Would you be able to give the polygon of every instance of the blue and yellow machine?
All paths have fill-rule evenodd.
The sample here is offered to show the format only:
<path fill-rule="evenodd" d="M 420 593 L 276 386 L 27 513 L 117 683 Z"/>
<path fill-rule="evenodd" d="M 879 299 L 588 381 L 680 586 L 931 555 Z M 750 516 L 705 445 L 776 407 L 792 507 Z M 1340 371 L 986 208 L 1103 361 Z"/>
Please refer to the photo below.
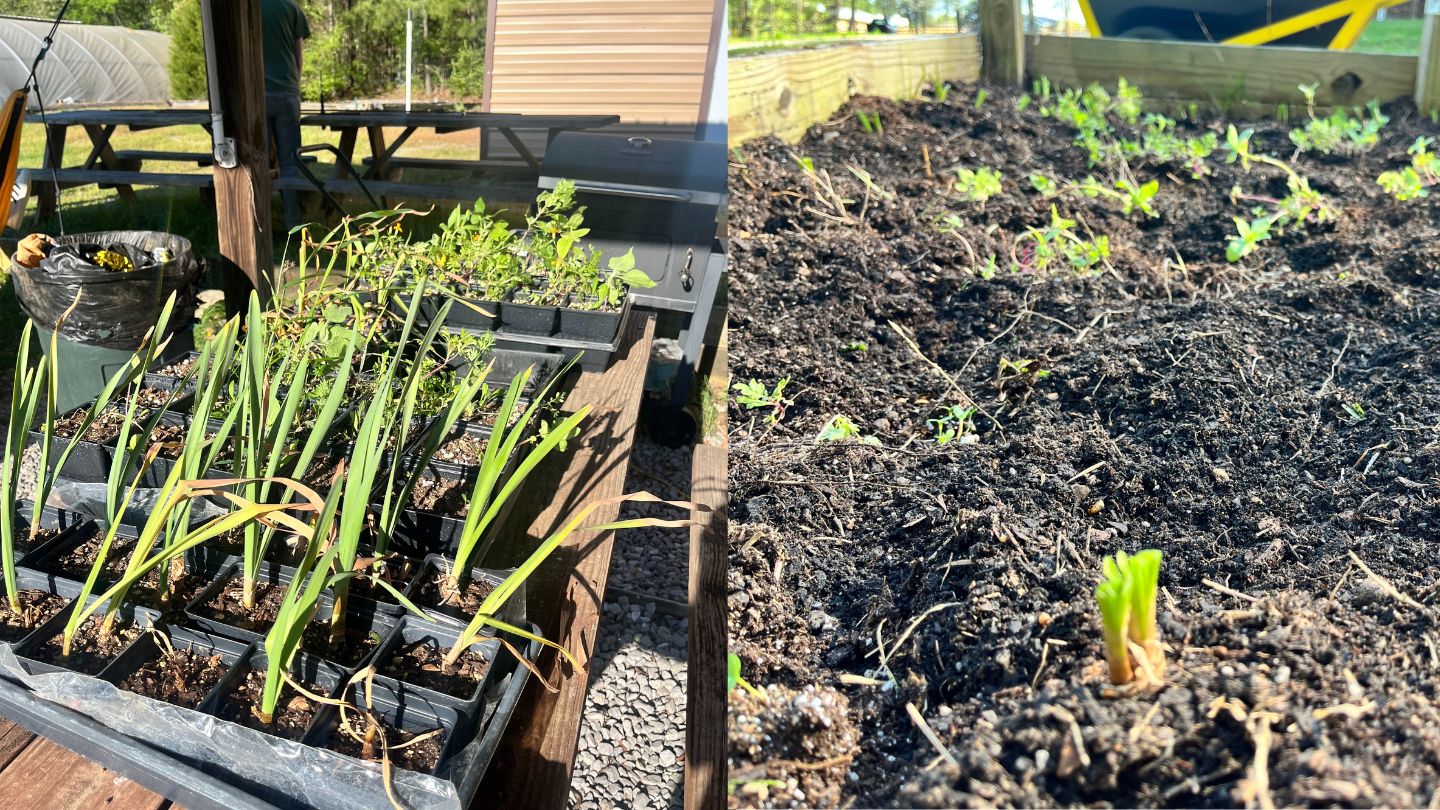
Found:
<path fill-rule="evenodd" d="M 1237 45 L 1294 45 L 1344 50 L 1350 48 L 1380 9 L 1399 4 L 1405 0 L 1339 0 L 1327 3 L 1315 0 L 1132 0 L 1078 0 L 1091 37 L 1119 37 L 1208 42 Z"/>

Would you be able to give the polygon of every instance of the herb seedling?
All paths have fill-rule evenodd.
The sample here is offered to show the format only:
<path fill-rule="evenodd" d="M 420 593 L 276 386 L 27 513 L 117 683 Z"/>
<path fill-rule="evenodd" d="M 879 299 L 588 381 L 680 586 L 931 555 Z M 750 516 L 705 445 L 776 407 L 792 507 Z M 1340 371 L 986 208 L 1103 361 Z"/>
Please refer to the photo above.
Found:
<path fill-rule="evenodd" d="M 747 681 L 742 675 L 742 661 L 736 653 L 727 653 L 727 693 L 732 691 L 738 686 L 744 689 L 754 697 L 764 700 L 766 694 Z M 780 786 L 784 786 L 783 781 Z"/>
<path fill-rule="evenodd" d="M 977 170 L 962 167 L 956 169 L 957 178 L 952 186 L 965 200 L 983 205 L 988 199 L 1002 193 L 1002 175 L 996 170 L 983 167 Z"/>
<path fill-rule="evenodd" d="M 851 440 L 857 441 L 862 444 L 876 446 L 880 444 L 879 439 L 873 436 L 863 436 L 858 426 L 848 417 L 842 414 L 836 414 L 820 429 L 815 438 L 815 444 L 840 442 Z"/>
<path fill-rule="evenodd" d="M 1354 402 L 1343 403 L 1342 407 L 1347 419 L 1353 424 L 1357 424 L 1363 421 L 1367 418 L 1367 412 L 1361 403 Z"/>
<path fill-rule="evenodd" d="M 1096 598 L 1101 614 L 1105 651 L 1112 683 L 1119 685 L 1133 680 L 1132 655 L 1149 682 L 1157 682 L 1164 676 L 1164 646 L 1159 636 L 1156 618 L 1156 600 L 1162 552 L 1149 548 L 1131 555 L 1121 551 L 1103 561 L 1103 580 L 1096 590 Z"/>
<path fill-rule="evenodd" d="M 1434 139 L 1420 135 L 1407 151 L 1411 156 L 1411 164 L 1401 169 L 1383 172 L 1377 178 L 1377 183 L 1398 201 L 1406 201 L 1428 196 L 1428 187 L 1440 184 L 1440 163 L 1434 154 L 1429 151 Z"/>
<path fill-rule="evenodd" d="M 863 353 L 868 351 L 868 343 L 860 340 L 855 340 L 843 344 L 839 349 L 841 353 L 849 354 L 856 353 Z"/>
<path fill-rule="evenodd" d="M 783 391 L 790 381 L 789 376 L 778 380 L 772 389 L 767 389 L 763 383 L 754 379 L 736 383 L 731 387 L 736 393 L 736 403 L 749 410 L 769 409 L 766 419 L 767 423 L 773 425 L 782 419 L 787 408 L 794 402 L 783 396 Z"/>
<path fill-rule="evenodd" d="M 978 411 L 977 407 L 955 404 L 944 407 L 938 416 L 926 420 L 933 430 L 936 444 L 943 445 L 958 439 L 961 444 L 972 444 L 979 440 L 974 433 L 975 428 L 973 417 Z"/>

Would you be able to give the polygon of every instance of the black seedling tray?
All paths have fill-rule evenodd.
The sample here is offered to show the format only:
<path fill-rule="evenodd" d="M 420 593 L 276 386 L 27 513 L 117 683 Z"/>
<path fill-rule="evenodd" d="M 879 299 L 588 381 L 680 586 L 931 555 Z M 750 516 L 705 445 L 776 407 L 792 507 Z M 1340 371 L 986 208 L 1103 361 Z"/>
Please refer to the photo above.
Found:
<path fill-rule="evenodd" d="M 245 655 L 251 645 L 199 630 L 177 625 L 170 625 L 157 629 L 157 633 L 163 635 L 174 650 L 192 650 L 197 652 L 222 655 L 222 660 L 232 663 Z M 146 633 L 117 657 L 102 675 L 103 679 L 118 685 L 148 662 L 158 657 L 163 650 L 155 633 Z"/>
<path fill-rule="evenodd" d="M 421 644 L 443 652 L 453 648 L 463 629 L 458 624 L 453 626 L 427 621 L 413 615 L 407 615 L 402 618 L 399 628 L 389 639 L 373 660 L 377 673 L 373 678 L 376 684 L 383 684 L 394 692 L 407 695 L 413 694 L 432 704 L 451 707 L 469 721 L 475 720 L 494 672 L 500 649 L 499 640 L 483 641 L 471 647 L 471 651 L 478 654 L 490 663 L 484 676 L 475 682 L 473 690 L 467 695 L 456 695 L 409 682 L 384 674 L 386 662 L 405 645 Z"/>
<path fill-rule="evenodd" d="M 419 600 L 421 584 L 434 573 L 453 569 L 453 563 L 448 555 L 432 554 L 426 557 L 424 564 L 417 574 L 407 595 L 410 599 L 443 626 L 447 625 L 457 629 L 466 626 L 474 616 L 466 613 L 455 607 L 422 604 Z M 524 595 L 522 586 L 501 609 L 497 618 L 512 624 L 524 624 L 523 608 Z M 472 566 L 471 581 L 482 581 L 497 587 L 503 580 L 500 575 Z"/>
<path fill-rule="evenodd" d="M 17 591 L 33 590 L 52 594 L 68 600 L 73 600 L 78 594 L 80 589 L 78 584 L 27 569 L 16 567 Z M 52 617 L 48 617 L 26 633 L 10 643 L 17 646 L 30 640 L 31 636 L 40 631 L 49 624 Z M 68 602 L 57 613 L 57 615 L 65 614 L 73 605 Z"/>
<path fill-rule="evenodd" d="M 558 324 L 558 307 L 523 303 L 507 300 L 500 303 L 499 330 L 544 338 L 555 334 Z"/>
<path fill-rule="evenodd" d="M 248 645 L 242 655 L 235 659 L 230 659 L 223 650 L 216 650 L 232 667 L 199 706 L 199 711 L 218 716 L 224 701 L 250 671 L 268 667 L 268 658 L 262 645 L 257 642 Z M 350 673 L 332 663 L 308 654 L 302 650 L 296 653 L 289 670 L 298 682 L 319 687 L 319 693 L 328 698 L 339 694 Z M 327 712 L 323 709 L 318 709 L 308 728 L 298 741 L 302 744 L 313 745 L 312 741 L 318 733 L 318 727 Z"/>
<path fill-rule="evenodd" d="M 50 545 L 63 542 L 86 529 L 82 527 L 93 526 L 98 531 L 98 527 L 93 518 L 74 512 L 45 506 L 42 511 L 40 525 L 42 529 L 56 530 L 58 534 L 24 551 L 16 548 L 15 561 L 17 567 L 26 565 L 28 558 Z M 16 525 L 17 538 L 28 534 L 30 526 L 29 521 L 34 502 L 20 501 L 14 507 L 17 516 Z"/>
<path fill-rule="evenodd" d="M 14 647 L 15 654 L 22 659 L 32 675 L 73 670 L 50 663 L 36 660 L 33 655 L 44 643 L 64 630 L 79 594 L 80 585 L 63 579 L 49 579 L 48 583 L 52 592 L 58 595 L 69 597 L 73 600 Z M 141 628 L 158 626 L 162 623 L 160 611 L 123 603 L 117 613 L 121 620 Z M 128 651 L 128 646 L 97 673 L 102 680 L 109 680 L 108 674 L 115 663 Z M 86 619 L 87 623 L 104 615 L 104 608 L 100 608 Z M 92 604 L 99 595 L 92 593 L 86 604 Z M 129 647 L 139 642 L 138 637 Z"/>
<path fill-rule="evenodd" d="M 501 306 L 499 302 L 484 299 L 455 296 L 444 322 L 444 327 L 489 331 L 498 326 Z M 432 293 L 421 298 L 415 323 L 427 326 L 434 321 L 449 295 Z M 391 297 L 392 312 L 403 319 L 408 312 L 411 304 L 415 299 L 410 294 L 398 294 Z"/>
<path fill-rule="evenodd" d="M 586 309 L 575 306 L 576 302 L 572 294 L 569 306 L 559 309 L 558 336 L 573 340 L 613 343 L 618 333 L 620 325 L 625 316 L 629 303 L 628 296 L 625 304 L 617 310 Z"/>

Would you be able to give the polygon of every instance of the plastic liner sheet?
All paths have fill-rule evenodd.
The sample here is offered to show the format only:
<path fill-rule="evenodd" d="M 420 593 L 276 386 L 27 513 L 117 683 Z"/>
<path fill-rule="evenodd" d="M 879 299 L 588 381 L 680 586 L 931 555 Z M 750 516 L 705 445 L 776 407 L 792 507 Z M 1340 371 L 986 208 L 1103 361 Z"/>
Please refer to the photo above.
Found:
<path fill-rule="evenodd" d="M 215 766 L 248 781 L 263 785 L 290 799 L 287 805 L 329 810 L 390 807 L 380 767 L 361 763 L 339 754 L 283 740 L 191 710 L 120 690 L 115 686 L 93 677 L 67 672 L 32 675 L 25 670 L 9 644 L 0 643 L 0 675 L 24 685 L 40 698 L 67 707 L 135 739 L 182 758 Z M 456 789 L 450 781 L 398 769 L 391 769 L 393 790 L 401 805 L 410 810 L 458 810 L 460 803 Z"/>
<path fill-rule="evenodd" d="M 56 238 L 57 248 L 35 268 L 15 267 L 13 277 L 18 300 L 25 312 L 44 328 L 52 328 L 80 294 L 80 304 L 67 316 L 59 333 L 61 337 L 88 345 L 119 349 L 134 349 L 151 329 L 171 292 L 191 289 L 199 267 L 188 240 L 177 235 L 152 231 L 108 231 L 77 234 Z M 146 257 L 152 260 L 129 271 L 112 271 L 80 259 L 72 250 L 61 250 L 66 246 L 129 247 L 120 251 L 131 257 Z M 180 296 L 170 323 L 171 332 L 190 324 L 184 314 L 193 311 L 193 294 Z"/>

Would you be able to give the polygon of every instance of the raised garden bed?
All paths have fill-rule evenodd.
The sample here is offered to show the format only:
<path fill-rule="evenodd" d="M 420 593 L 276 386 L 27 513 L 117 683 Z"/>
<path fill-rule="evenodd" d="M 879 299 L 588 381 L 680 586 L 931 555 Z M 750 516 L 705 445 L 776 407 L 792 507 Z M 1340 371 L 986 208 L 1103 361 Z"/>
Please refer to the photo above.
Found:
<path fill-rule="evenodd" d="M 1226 121 L 1177 121 L 1175 135 L 1218 140 L 1198 179 L 1189 160 L 1128 156 L 1136 185 L 1158 180 L 1153 217 L 1124 212 L 1107 194 L 1048 197 L 1028 179 L 1036 173 L 1061 184 L 1116 177 L 1117 163 L 1091 167 L 1075 128 L 1004 88 L 959 85 L 945 102 L 857 99 L 794 146 L 763 140 L 740 148 L 732 165 L 731 379 L 766 391 L 731 405 L 729 636 L 750 683 L 773 688 L 768 703 L 743 700 L 731 712 L 733 806 L 1204 806 L 1344 804 L 1407 806 L 1429 802 L 1435 785 L 1433 675 L 1433 498 L 1440 462 L 1432 426 L 1439 423 L 1440 194 L 1397 202 L 1376 180 L 1410 163 L 1413 143 L 1440 130 L 1405 101 L 1389 105 L 1375 145 L 1346 154 L 1296 153 L 1290 133 L 1307 119 L 1252 121 L 1251 150 L 1284 161 L 1326 198 L 1334 216 L 1272 234 L 1234 262 L 1226 258 L 1236 225 L 1288 193 L 1286 175 L 1273 167 L 1225 162 Z M 1094 593 L 1105 554 L 1145 547 L 1164 551 L 1158 624 L 1170 658 L 1163 686 L 1147 689 L 1109 683 Z M 1052 224 L 1052 204 L 1084 243 L 1108 237 L 1108 259 L 1077 271 L 1069 261 L 1039 270 L 1031 231 Z M 981 168 L 1000 172 L 1000 188 L 981 203 L 967 193 Z M 1141 142 L 1143 125 L 1113 124 L 1120 136 Z M 879 116 L 884 131 L 864 131 L 856 113 Z"/>

